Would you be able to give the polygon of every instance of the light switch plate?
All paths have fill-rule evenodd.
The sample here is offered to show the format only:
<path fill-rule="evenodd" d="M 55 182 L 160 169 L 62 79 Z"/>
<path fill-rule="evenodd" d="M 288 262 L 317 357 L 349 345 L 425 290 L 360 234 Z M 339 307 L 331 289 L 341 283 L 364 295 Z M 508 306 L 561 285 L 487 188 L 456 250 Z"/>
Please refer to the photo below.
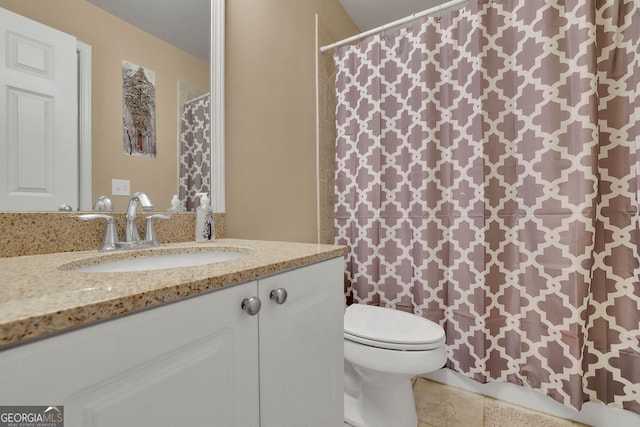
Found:
<path fill-rule="evenodd" d="M 128 180 L 116 179 L 112 179 L 112 195 L 129 196 L 130 194 L 130 181 Z"/>

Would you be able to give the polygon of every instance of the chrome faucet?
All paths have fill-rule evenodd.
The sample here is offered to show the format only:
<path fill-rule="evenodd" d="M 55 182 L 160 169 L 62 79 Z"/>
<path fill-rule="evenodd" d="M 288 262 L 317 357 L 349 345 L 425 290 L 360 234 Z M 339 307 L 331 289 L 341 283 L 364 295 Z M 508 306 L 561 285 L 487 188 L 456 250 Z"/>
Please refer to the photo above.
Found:
<path fill-rule="evenodd" d="M 100 196 L 96 201 L 93 207 L 93 211 L 106 212 L 115 212 L 115 209 L 112 200 L 107 196 Z"/>
<path fill-rule="evenodd" d="M 144 211 L 149 211 L 153 209 L 154 205 L 146 194 L 138 191 L 137 193 L 133 194 L 129 202 L 126 215 L 125 236 L 125 242 L 132 243 L 140 243 L 140 238 L 137 225 L 137 207 L 139 202 Z"/>
<path fill-rule="evenodd" d="M 78 218 L 82 220 L 107 219 L 107 226 L 102 244 L 98 250 L 103 251 L 139 249 L 157 246 L 159 245 L 154 226 L 154 219 L 167 219 L 171 216 L 163 214 L 154 214 L 146 217 L 145 238 L 141 241 L 137 226 L 137 215 L 138 203 L 142 206 L 143 210 L 148 211 L 153 209 L 154 205 L 145 193 L 139 192 L 133 195 L 129 202 L 126 215 L 125 236 L 125 241 L 119 241 L 116 228 L 115 218 L 111 215 L 99 214 L 89 214 L 79 215 Z"/>

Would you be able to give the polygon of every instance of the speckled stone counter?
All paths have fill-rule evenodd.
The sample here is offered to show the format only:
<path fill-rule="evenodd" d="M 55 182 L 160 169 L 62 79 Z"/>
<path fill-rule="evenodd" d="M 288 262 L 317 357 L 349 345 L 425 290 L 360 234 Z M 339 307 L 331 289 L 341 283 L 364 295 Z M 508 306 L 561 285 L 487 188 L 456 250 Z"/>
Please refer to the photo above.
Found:
<path fill-rule="evenodd" d="M 61 253 L 0 258 L 0 348 L 63 331 L 120 315 L 178 300 L 327 259 L 345 255 L 345 247 L 330 245 L 221 239 L 210 243 L 174 243 L 138 251 L 102 252 L 94 251 Z M 98 258 L 118 258 L 174 252 L 220 250 L 246 253 L 246 256 L 214 264 L 148 271 L 113 273 L 98 273 L 78 272 L 69 269 L 98 262 Z"/>

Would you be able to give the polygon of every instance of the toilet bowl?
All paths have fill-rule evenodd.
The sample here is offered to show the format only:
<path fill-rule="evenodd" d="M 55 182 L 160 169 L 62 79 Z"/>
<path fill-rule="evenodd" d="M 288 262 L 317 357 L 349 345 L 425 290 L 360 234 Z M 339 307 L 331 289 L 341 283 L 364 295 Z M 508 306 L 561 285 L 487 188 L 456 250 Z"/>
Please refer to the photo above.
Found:
<path fill-rule="evenodd" d="M 434 322 L 416 315 L 392 309 L 362 304 L 353 304 L 345 310 L 344 325 L 345 391 L 344 389 L 345 423 L 355 427 L 416 427 L 418 422 L 411 382 L 413 376 L 434 371 L 442 367 L 446 362 L 445 339 L 444 330 Z"/>

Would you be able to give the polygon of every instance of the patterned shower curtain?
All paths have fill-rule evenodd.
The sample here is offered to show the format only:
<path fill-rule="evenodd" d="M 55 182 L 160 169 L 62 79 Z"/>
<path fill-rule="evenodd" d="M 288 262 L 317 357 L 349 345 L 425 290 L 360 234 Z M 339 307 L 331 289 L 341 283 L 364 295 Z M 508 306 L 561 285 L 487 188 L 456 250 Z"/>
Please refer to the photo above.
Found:
<path fill-rule="evenodd" d="M 187 211 L 195 211 L 200 202 L 196 194 L 202 192 L 210 193 L 210 172 L 211 168 L 210 149 L 210 95 L 206 94 L 189 101 L 184 104 L 180 127 L 179 187 L 179 196 Z"/>
<path fill-rule="evenodd" d="M 448 367 L 480 382 L 503 381 L 531 386 L 567 405 L 580 408 L 584 401 L 598 401 L 640 413 L 640 189 L 638 185 L 640 130 L 640 3 L 636 0 L 472 0 L 462 10 L 423 19 L 409 27 L 375 36 L 336 52 L 337 130 L 337 161 L 335 211 L 336 242 L 348 246 L 347 272 L 348 294 L 355 302 L 385 306 L 416 313 L 441 324 L 447 333 Z"/>

